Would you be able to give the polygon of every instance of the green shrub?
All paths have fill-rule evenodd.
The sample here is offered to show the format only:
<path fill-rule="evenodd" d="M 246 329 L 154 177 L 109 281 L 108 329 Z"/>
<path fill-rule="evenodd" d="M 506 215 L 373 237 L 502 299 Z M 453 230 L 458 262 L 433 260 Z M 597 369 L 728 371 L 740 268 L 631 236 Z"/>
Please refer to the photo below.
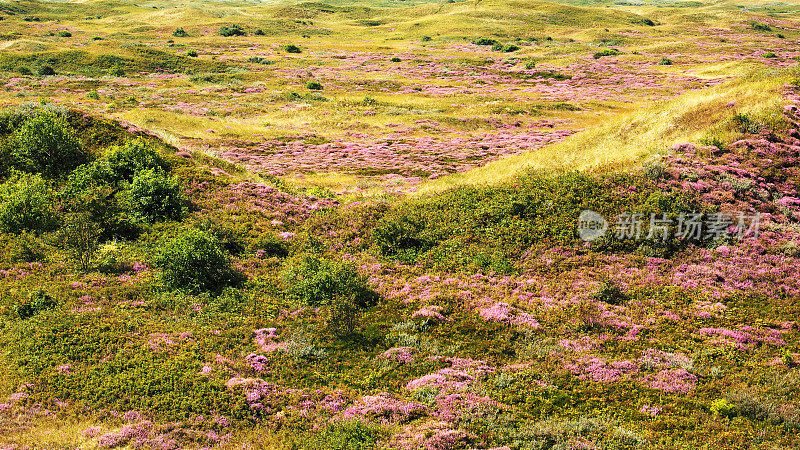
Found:
<path fill-rule="evenodd" d="M 182 289 L 194 294 L 207 291 L 218 293 L 226 286 L 235 285 L 242 281 L 242 276 L 231 267 L 230 257 L 223 249 L 218 240 L 208 233 L 194 228 L 183 232 L 176 237 L 169 240 L 162 246 L 153 260 L 154 266 L 162 271 L 162 278 L 166 285 L 174 289 Z"/>
<path fill-rule="evenodd" d="M 626 296 L 620 287 L 614 282 L 609 280 L 602 283 L 599 289 L 593 296 L 594 299 L 612 305 L 619 305 L 625 300 Z"/>
<path fill-rule="evenodd" d="M 724 417 L 732 417 L 735 413 L 735 406 L 724 398 L 720 398 L 713 401 L 710 407 L 711 412 L 717 415 Z"/>
<path fill-rule="evenodd" d="M 307 444 L 307 448 L 314 450 L 367 450 L 376 448 L 378 438 L 380 437 L 379 429 L 377 426 L 368 424 L 359 420 L 354 420 L 345 422 L 336 422 L 329 425 L 311 439 Z"/>
<path fill-rule="evenodd" d="M 197 57 L 198 55 L 197 51 L 193 50 L 189 50 L 187 53 L 187 56 L 192 57 Z"/>
<path fill-rule="evenodd" d="M 602 57 L 619 55 L 621 53 L 616 49 L 605 49 L 601 51 L 594 53 L 593 57 L 594 59 L 598 59 Z"/>
<path fill-rule="evenodd" d="M 499 43 L 495 43 L 497 44 L 492 45 L 491 50 L 494 51 L 502 51 L 504 48 L 503 44 Z"/>
<path fill-rule="evenodd" d="M 188 37 L 189 35 L 181 26 L 174 31 L 172 35 L 175 37 Z"/>
<path fill-rule="evenodd" d="M 390 59 L 391 62 L 400 62 L 402 61 L 401 58 L 395 56 Z"/>
<path fill-rule="evenodd" d="M 536 68 L 536 64 L 535 61 L 528 61 L 527 63 L 526 61 L 525 68 L 527 70 L 531 70 Z"/>
<path fill-rule="evenodd" d="M 152 223 L 165 220 L 178 220 L 184 215 L 186 201 L 177 178 L 168 176 L 159 170 L 148 169 L 137 172 L 125 193 L 126 205 L 128 205 L 132 216 L 136 222 Z"/>
<path fill-rule="evenodd" d="M 507 53 L 510 52 L 514 52 L 520 49 L 520 47 L 516 45 L 512 44 L 506 44 L 502 49 L 502 51 Z"/>
<path fill-rule="evenodd" d="M 18 174 L 0 185 L 0 229 L 5 232 L 18 234 L 27 231 L 37 233 L 51 231 L 58 226 L 57 216 L 52 208 L 52 194 L 47 182 L 37 175 L 31 174 Z"/>
<path fill-rule="evenodd" d="M 671 65 L 674 63 L 669 58 L 665 57 L 664 56 L 658 64 L 659 65 Z"/>
<path fill-rule="evenodd" d="M 72 35 L 72 33 L 68 31 L 64 30 L 60 30 L 62 31 L 58 31 L 57 36 L 60 37 L 71 37 Z"/>
<path fill-rule="evenodd" d="M 265 32 L 261 29 L 256 29 L 253 33 L 254 35 L 259 36 L 264 36 L 265 34 Z"/>
<path fill-rule="evenodd" d="M 85 96 L 88 98 L 94 100 L 100 100 L 100 97 L 98 92 L 96 91 L 91 91 Z"/>
<path fill-rule="evenodd" d="M 90 214 L 82 212 L 68 214 L 63 225 L 58 233 L 59 237 L 59 243 L 66 252 L 74 264 L 82 271 L 88 271 L 94 256 L 99 246 L 102 233 L 101 227 L 93 221 Z"/>
<path fill-rule="evenodd" d="M 293 44 L 289 44 L 285 46 L 284 45 L 284 50 L 288 53 L 293 53 L 298 54 L 302 52 L 302 50 L 297 46 Z"/>
<path fill-rule="evenodd" d="M 42 290 L 38 290 L 29 294 L 26 302 L 14 306 L 15 311 L 21 319 L 26 319 L 34 316 L 44 311 L 54 308 L 56 304 L 55 300 L 49 295 Z"/>
<path fill-rule="evenodd" d="M 114 66 L 108 70 L 108 75 L 110 76 L 119 77 L 123 77 L 125 74 L 125 70 L 118 66 Z"/>
<path fill-rule="evenodd" d="M 306 84 L 306 88 L 312 90 L 322 90 L 324 86 L 320 83 L 316 81 L 310 81 Z"/>
<path fill-rule="evenodd" d="M 21 170 L 33 173 L 38 173 L 45 177 L 56 178 L 65 174 L 87 161 L 88 157 L 74 131 L 64 118 L 49 112 L 43 112 L 25 121 L 14 133 L 9 142 L 13 164 Z"/>
<path fill-rule="evenodd" d="M 259 64 L 268 65 L 274 64 L 274 61 L 262 57 L 256 56 L 255 56 L 248 58 L 248 62 Z"/>
<path fill-rule="evenodd" d="M 774 52 L 768 51 L 770 52 L 765 52 L 762 56 L 765 58 L 776 58 L 778 57 Z"/>
<path fill-rule="evenodd" d="M 762 23 L 754 21 L 750 23 L 752 29 L 758 31 L 770 31 L 772 30 L 771 26 L 765 23 Z"/>
<path fill-rule="evenodd" d="M 246 34 L 242 28 L 239 25 L 233 24 L 229 26 L 224 26 L 219 29 L 219 34 L 226 37 L 237 36 L 243 36 Z"/>
<path fill-rule="evenodd" d="M 498 42 L 498 41 L 494 39 L 483 37 L 472 41 L 472 43 L 476 45 L 487 46 L 493 46 L 499 43 Z"/>
<path fill-rule="evenodd" d="M 287 242 L 269 232 L 261 234 L 258 238 L 257 237 L 251 246 L 252 250 L 258 252 L 263 252 L 263 255 L 267 257 L 284 257 L 289 254 Z"/>
<path fill-rule="evenodd" d="M 43 76 L 49 76 L 54 75 L 57 73 L 56 72 L 52 66 L 48 65 L 44 65 L 40 67 L 39 67 L 37 71 L 38 75 Z"/>
<path fill-rule="evenodd" d="M 283 272 L 283 280 L 286 287 L 287 296 L 305 305 L 314 307 L 332 304 L 336 300 L 344 300 L 351 299 L 359 307 L 366 307 L 374 304 L 377 299 L 376 294 L 370 290 L 366 283 L 366 277 L 360 275 L 353 265 L 340 261 L 335 261 L 310 255 L 302 255 L 288 262 Z"/>

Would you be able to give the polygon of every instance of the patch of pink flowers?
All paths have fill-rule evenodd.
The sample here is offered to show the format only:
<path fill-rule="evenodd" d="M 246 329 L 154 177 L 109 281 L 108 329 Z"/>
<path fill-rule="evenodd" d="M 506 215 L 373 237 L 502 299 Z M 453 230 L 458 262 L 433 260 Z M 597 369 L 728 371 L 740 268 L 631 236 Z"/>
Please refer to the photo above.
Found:
<path fill-rule="evenodd" d="M 343 411 L 342 418 L 346 420 L 358 418 L 370 421 L 379 422 L 384 424 L 397 423 L 404 423 L 427 414 L 427 408 L 422 404 L 411 402 L 407 402 L 394 398 L 389 393 L 381 393 L 373 396 L 365 396 Z"/>
<path fill-rule="evenodd" d="M 566 365 L 566 368 L 583 380 L 588 380 L 598 382 L 614 382 L 627 377 L 638 372 L 638 365 L 630 361 L 616 361 L 609 363 L 603 359 L 595 356 L 585 356 L 580 358 L 575 362 Z"/>
<path fill-rule="evenodd" d="M 659 372 L 657 374 L 646 377 L 646 380 L 649 387 L 668 393 L 687 393 L 695 388 L 697 381 L 697 377 L 684 369 L 667 369 Z"/>
<path fill-rule="evenodd" d="M 498 322 L 510 325 L 526 326 L 537 330 L 541 326 L 532 316 L 513 307 L 506 303 L 501 302 L 487 308 L 480 309 L 479 314 L 484 320 Z"/>

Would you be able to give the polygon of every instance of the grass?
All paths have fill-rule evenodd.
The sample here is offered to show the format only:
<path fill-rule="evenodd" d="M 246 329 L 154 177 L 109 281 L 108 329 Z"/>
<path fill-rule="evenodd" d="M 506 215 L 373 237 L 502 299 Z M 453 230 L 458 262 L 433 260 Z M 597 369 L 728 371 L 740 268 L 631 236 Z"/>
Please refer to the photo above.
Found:
<path fill-rule="evenodd" d="M 735 112 L 742 108 L 753 115 L 778 115 L 782 106 L 781 91 L 783 84 L 791 79 L 791 71 L 762 71 L 749 74 L 744 80 L 736 80 L 705 90 L 687 93 L 673 100 L 657 104 L 643 110 L 619 114 L 604 123 L 574 135 L 562 142 L 537 150 L 503 159 L 465 173 L 453 175 L 429 182 L 419 188 L 418 194 L 436 192 L 457 185 L 475 185 L 499 182 L 531 169 L 542 169 L 560 171 L 574 171 L 623 170 L 630 169 L 653 155 L 667 153 L 673 145 L 687 142 L 696 143 L 710 133 L 728 142 L 739 134 L 729 123 L 734 111 L 725 106 L 730 102 L 736 102 Z"/>

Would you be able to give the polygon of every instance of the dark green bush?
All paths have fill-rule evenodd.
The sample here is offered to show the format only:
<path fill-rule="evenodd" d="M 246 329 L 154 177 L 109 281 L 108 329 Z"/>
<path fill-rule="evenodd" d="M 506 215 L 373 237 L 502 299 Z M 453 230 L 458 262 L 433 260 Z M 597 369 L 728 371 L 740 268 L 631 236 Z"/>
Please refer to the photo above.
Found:
<path fill-rule="evenodd" d="M 27 319 L 36 315 L 46 310 L 54 308 L 56 304 L 55 300 L 49 295 L 42 290 L 38 290 L 29 294 L 26 302 L 17 305 L 13 308 L 20 318 Z"/>
<path fill-rule="evenodd" d="M 54 75 L 57 73 L 56 72 L 52 66 L 48 65 L 44 65 L 40 67 L 39 67 L 37 71 L 38 75 L 45 76 L 49 76 Z"/>
<path fill-rule="evenodd" d="M 658 64 L 659 65 L 671 65 L 674 63 L 669 58 L 665 57 L 664 56 Z"/>
<path fill-rule="evenodd" d="M 520 49 L 520 47 L 516 45 L 512 44 L 506 44 L 502 49 L 503 52 L 514 52 Z"/>
<path fill-rule="evenodd" d="M 210 292 L 219 293 L 226 286 L 235 285 L 242 281 L 243 276 L 232 268 L 229 255 L 225 252 L 220 243 L 212 234 L 196 229 L 190 229 L 169 240 L 161 247 L 153 261 L 155 266 L 162 271 L 162 279 L 169 288 L 186 290 L 191 293 Z"/>
<path fill-rule="evenodd" d="M 62 37 L 71 37 L 72 35 L 72 33 L 68 31 L 64 30 L 57 32 L 57 36 Z"/>
<path fill-rule="evenodd" d="M 38 173 L 45 177 L 56 178 L 64 175 L 88 160 L 88 155 L 84 150 L 74 131 L 64 118 L 49 112 L 42 112 L 24 122 L 14 133 L 10 139 L 9 146 L 14 165 L 20 169 L 27 172 Z"/>
<path fill-rule="evenodd" d="M 619 55 L 621 53 L 616 49 L 611 48 L 613 49 L 605 49 L 599 52 L 594 53 L 593 57 L 594 59 L 598 59 L 602 57 Z"/>
<path fill-rule="evenodd" d="M 79 270 L 84 271 L 88 271 L 94 256 L 99 246 L 102 233 L 102 228 L 91 219 L 93 219 L 89 213 L 81 212 L 68 214 L 63 225 L 58 233 L 59 243 Z"/>
<path fill-rule="evenodd" d="M 137 172 L 132 181 L 125 191 L 125 203 L 130 208 L 130 212 L 134 220 L 138 222 L 151 223 L 167 220 L 177 220 L 181 218 L 185 211 L 186 200 L 177 178 L 168 176 L 161 171 L 150 169 Z"/>
<path fill-rule="evenodd" d="M 193 50 L 189 50 L 187 53 L 187 56 L 192 57 L 197 57 L 198 55 L 197 51 Z"/>
<path fill-rule="evenodd" d="M 612 305 L 620 305 L 626 298 L 626 296 L 618 285 L 612 281 L 608 280 L 603 282 L 597 292 L 593 296 L 594 299 Z"/>
<path fill-rule="evenodd" d="M 298 54 L 302 52 L 302 50 L 297 46 L 293 44 L 289 44 L 285 46 L 284 45 L 284 50 L 288 53 L 294 53 Z"/>
<path fill-rule="evenodd" d="M 219 34 L 226 37 L 237 36 L 243 36 L 246 34 L 242 28 L 239 25 L 233 24 L 229 26 L 224 26 L 219 29 Z"/>
<path fill-rule="evenodd" d="M 483 37 L 472 41 L 472 43 L 476 45 L 487 46 L 492 46 L 498 44 L 498 41 L 494 39 Z"/>
<path fill-rule="evenodd" d="M 400 62 L 402 61 L 401 58 L 397 57 L 393 57 L 389 60 L 392 62 Z"/>
<path fill-rule="evenodd" d="M 322 90 L 324 86 L 320 83 L 316 81 L 310 81 L 306 84 L 306 88 L 312 90 Z"/>
<path fill-rule="evenodd" d="M 174 31 L 172 35 L 175 37 L 188 37 L 189 35 L 181 26 Z"/>
<path fill-rule="evenodd" d="M 50 231 L 58 227 L 57 216 L 53 209 L 52 193 L 46 181 L 36 174 L 18 174 L 0 185 L 0 229 L 5 232 L 18 234 L 27 231 L 37 233 Z"/>
<path fill-rule="evenodd" d="M 353 265 L 340 261 L 335 261 L 310 255 L 302 255 L 288 262 L 283 272 L 283 278 L 286 289 L 287 296 L 305 305 L 314 307 L 332 304 L 337 300 L 346 300 L 351 299 L 359 307 L 364 307 L 372 305 L 377 301 L 377 295 L 366 285 L 366 277 L 359 274 Z"/>

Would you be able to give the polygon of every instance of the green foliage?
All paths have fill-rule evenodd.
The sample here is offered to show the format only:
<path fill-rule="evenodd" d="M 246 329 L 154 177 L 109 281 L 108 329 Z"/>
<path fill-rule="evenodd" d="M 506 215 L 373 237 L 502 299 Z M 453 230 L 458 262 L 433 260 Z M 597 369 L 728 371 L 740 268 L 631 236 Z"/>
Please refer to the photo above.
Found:
<path fill-rule="evenodd" d="M 400 58 L 395 56 L 390 59 L 391 62 L 400 62 L 403 60 Z"/>
<path fill-rule="evenodd" d="M 43 76 L 49 76 L 57 74 L 55 70 L 52 66 L 48 65 L 43 65 L 39 67 L 37 71 L 38 75 Z"/>
<path fill-rule="evenodd" d="M 189 35 L 181 26 L 174 31 L 172 35 L 175 37 L 188 37 Z"/>
<path fill-rule="evenodd" d="M 49 295 L 42 290 L 38 290 L 29 294 L 27 300 L 23 303 L 14 306 L 14 310 L 21 319 L 27 319 L 39 314 L 44 311 L 54 308 L 56 305 L 56 301 Z"/>
<path fill-rule="evenodd" d="M 657 64 L 660 65 L 672 65 L 673 63 L 674 62 L 670 59 L 666 57 L 662 57 L 661 61 Z"/>
<path fill-rule="evenodd" d="M 288 53 L 293 53 L 298 54 L 302 52 L 302 50 L 297 46 L 293 44 L 289 44 L 285 46 L 284 45 L 284 50 Z"/>
<path fill-rule="evenodd" d="M 336 261 L 311 255 L 301 255 L 288 262 L 283 272 L 283 279 L 288 297 L 305 305 L 313 307 L 332 304 L 336 301 L 342 300 L 346 301 L 351 300 L 359 307 L 372 306 L 377 300 L 376 294 L 370 290 L 366 283 L 366 277 L 359 274 L 353 265 L 342 261 Z"/>
<path fill-rule="evenodd" d="M 487 46 L 493 46 L 499 43 L 498 42 L 498 41 L 494 39 L 483 37 L 482 37 L 472 41 L 472 43 L 476 45 Z"/>
<path fill-rule="evenodd" d="M 239 25 L 233 24 L 232 25 L 220 27 L 219 34 L 226 37 L 237 36 L 243 36 L 246 34 L 242 28 Z"/>
<path fill-rule="evenodd" d="M 124 194 L 125 198 L 125 204 L 129 206 L 131 215 L 136 222 L 151 223 L 167 220 L 177 220 L 184 216 L 186 200 L 181 187 L 176 177 L 167 175 L 160 171 L 147 168 L 136 173 Z"/>
<path fill-rule="evenodd" d="M 269 59 L 257 56 L 252 56 L 254 57 L 249 57 L 247 61 L 253 63 L 259 64 L 268 65 L 274 64 L 274 61 L 270 60 Z"/>
<path fill-rule="evenodd" d="M 189 50 L 187 53 L 187 56 L 192 57 L 197 57 L 198 55 L 197 51 L 193 50 Z"/>
<path fill-rule="evenodd" d="M 520 47 L 516 45 L 512 44 L 506 44 L 502 49 L 503 52 L 514 52 L 520 49 Z"/>
<path fill-rule="evenodd" d="M 90 267 L 94 256 L 99 246 L 102 233 L 102 229 L 98 224 L 94 222 L 90 214 L 83 212 L 68 214 L 63 225 L 59 231 L 59 243 L 67 252 L 71 259 L 81 271 L 87 272 Z"/>
<path fill-rule="evenodd" d="M 74 131 L 63 117 L 47 112 L 42 112 L 24 122 L 12 135 L 9 142 L 13 164 L 19 169 L 27 172 L 38 173 L 47 178 L 56 178 L 62 176 L 87 161 L 88 157 Z"/>
<path fill-rule="evenodd" d="M 317 434 L 311 438 L 306 447 L 310 450 L 366 450 L 375 448 L 377 441 L 380 436 L 380 429 L 376 426 L 357 420 L 344 422 L 336 422 L 329 425 Z"/>
<path fill-rule="evenodd" d="M 602 57 L 611 56 L 615 56 L 620 54 L 619 50 L 611 48 L 609 49 L 605 49 L 599 52 L 594 53 L 593 57 L 594 59 L 598 59 Z"/>
<path fill-rule="evenodd" d="M 771 26 L 765 23 L 758 22 L 753 20 L 750 24 L 752 29 L 758 31 L 772 31 L 772 30 Z"/>
<path fill-rule="evenodd" d="M 717 415 L 724 417 L 730 417 L 735 415 L 735 406 L 724 398 L 720 398 L 713 401 L 710 407 L 711 412 Z"/>
<path fill-rule="evenodd" d="M 100 98 L 99 93 L 96 91 L 90 91 L 86 96 L 87 98 L 95 100 L 99 100 Z"/>
<path fill-rule="evenodd" d="M 620 305 L 626 298 L 626 296 L 620 287 L 612 281 L 608 280 L 603 282 L 597 292 L 593 296 L 594 299 L 598 301 L 613 305 Z"/>
<path fill-rule="evenodd" d="M 306 88 L 312 90 L 322 90 L 324 86 L 320 83 L 316 81 L 310 81 L 306 84 Z"/>
<path fill-rule="evenodd" d="M 776 58 L 778 57 L 774 52 L 768 51 L 770 52 L 765 52 L 762 56 L 765 58 Z"/>
<path fill-rule="evenodd" d="M 72 37 L 72 33 L 68 31 L 64 30 L 60 30 L 62 31 L 58 31 L 57 36 L 62 37 Z"/>
<path fill-rule="evenodd" d="M 229 255 L 225 252 L 217 239 L 209 233 L 195 229 L 191 229 L 181 233 L 176 237 L 168 240 L 159 250 L 153 261 L 155 266 L 162 271 L 162 278 L 166 285 L 174 289 L 182 289 L 192 293 L 209 292 L 219 293 L 224 287 L 237 284 L 242 281 L 242 275 L 232 268 Z"/>
<path fill-rule="evenodd" d="M 38 233 L 50 231 L 58 227 L 58 218 L 53 209 L 53 201 L 50 189 L 46 181 L 36 174 L 17 174 L 0 185 L 0 229 L 5 232 L 18 234 L 27 231 Z"/>

